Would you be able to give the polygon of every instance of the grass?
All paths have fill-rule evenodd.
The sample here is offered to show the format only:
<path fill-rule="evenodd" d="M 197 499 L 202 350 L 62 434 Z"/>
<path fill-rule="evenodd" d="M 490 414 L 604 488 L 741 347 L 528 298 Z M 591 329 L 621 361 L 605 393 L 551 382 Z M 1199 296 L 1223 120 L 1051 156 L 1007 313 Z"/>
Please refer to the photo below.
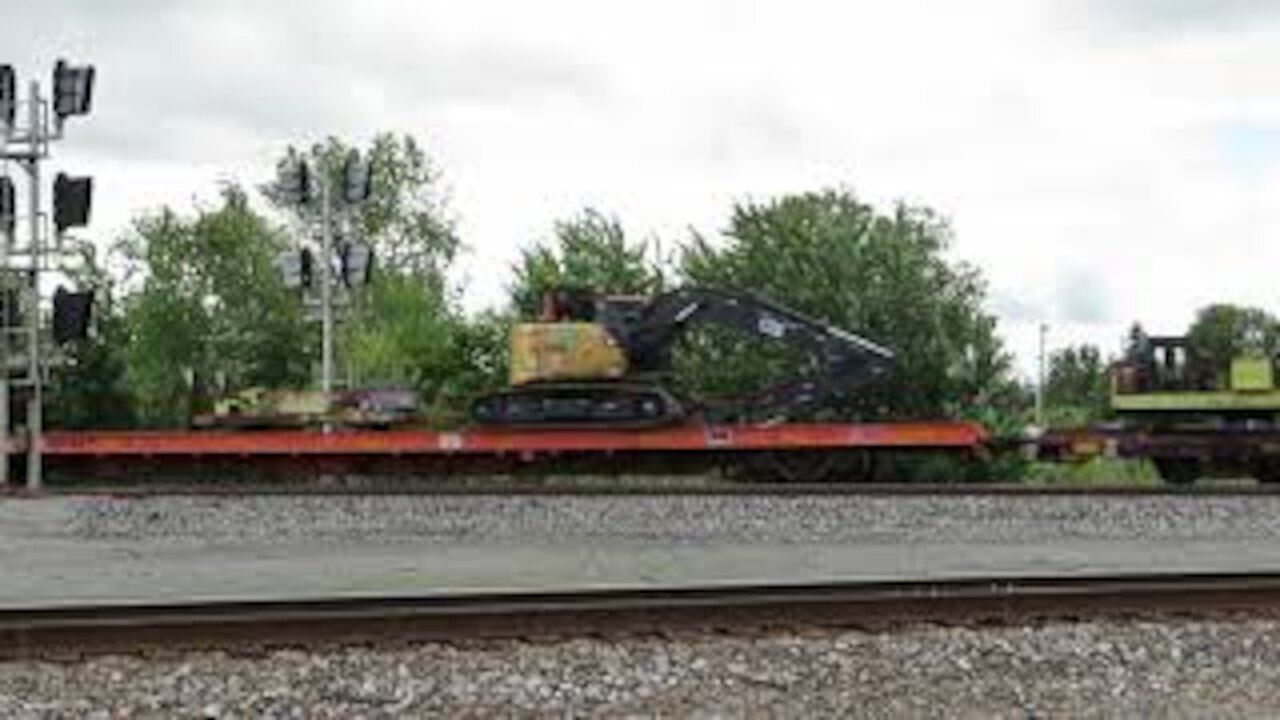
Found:
<path fill-rule="evenodd" d="M 1153 465 L 1148 460 L 1096 457 L 1080 463 L 1054 463 L 1032 462 L 1027 470 L 1024 483 L 1034 485 L 1069 485 L 1074 486 L 1107 485 L 1154 486 L 1162 483 Z"/>

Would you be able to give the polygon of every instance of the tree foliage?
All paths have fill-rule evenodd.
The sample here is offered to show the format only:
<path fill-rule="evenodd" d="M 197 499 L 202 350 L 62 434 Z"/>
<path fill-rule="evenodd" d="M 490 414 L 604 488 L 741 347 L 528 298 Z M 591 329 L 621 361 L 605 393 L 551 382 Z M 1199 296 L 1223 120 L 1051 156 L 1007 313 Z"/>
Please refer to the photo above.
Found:
<path fill-rule="evenodd" d="M 505 380 L 505 327 L 491 313 L 467 319 L 440 286 L 431 285 L 443 279 L 404 273 L 384 273 L 361 297 L 362 303 L 350 315 L 344 336 L 345 358 L 350 366 L 355 386 L 388 385 L 413 388 L 421 393 L 431 419 L 458 420 L 476 394 L 497 389 Z"/>
<path fill-rule="evenodd" d="M 1044 391 L 1044 399 L 1049 425 L 1083 425 L 1105 417 L 1109 404 L 1109 385 L 1108 364 L 1097 347 L 1089 344 L 1067 346 L 1054 352 L 1050 356 Z"/>
<path fill-rule="evenodd" d="M 289 206 L 275 181 L 262 185 L 263 195 L 293 223 L 280 228 L 254 209 L 240 186 L 227 185 L 217 203 L 186 216 L 167 208 L 141 217 L 111 251 L 122 271 L 114 275 L 97 268 L 91 282 L 100 294 L 91 341 L 73 347 L 71 360 L 58 372 L 51 407 L 52 420 L 64 425 L 142 422 L 151 425 L 179 425 L 222 390 L 311 386 L 318 361 L 319 328 L 305 319 L 303 297 L 283 287 L 273 260 L 302 241 L 297 232 L 317 225 L 320 204 Z M 467 388 L 492 386 L 495 365 L 492 321 L 471 322 L 460 312 L 445 275 L 460 246 L 435 165 L 414 138 L 381 133 L 362 152 L 373 163 L 372 197 L 351 213 L 351 225 L 339 237 L 358 237 L 375 247 L 377 282 L 350 292 L 349 313 L 338 340 L 338 369 L 360 385 L 410 385 L 422 391 L 430 402 L 458 405 Z M 303 151 L 338 190 L 350 143 L 331 138 Z M 275 164 L 280 167 L 294 147 Z"/>
<path fill-rule="evenodd" d="M 207 404 L 217 385 L 279 387 L 299 386 L 308 382 L 315 341 L 304 322 L 301 305 L 284 289 L 273 262 L 286 243 L 283 236 L 249 206 L 246 194 L 237 186 L 226 186 L 217 208 L 200 208 L 193 217 L 182 217 L 168 209 L 140 219 L 118 248 L 125 263 L 127 280 L 138 287 L 122 300 L 127 338 L 124 353 L 126 379 L 136 400 L 141 419 L 149 424 L 179 424 L 192 410 Z"/>
<path fill-rule="evenodd" d="M 1197 360 L 1203 363 L 1213 372 L 1220 375 L 1226 373 L 1233 358 L 1246 354 L 1256 354 L 1271 358 L 1280 352 L 1280 323 L 1273 314 L 1259 308 L 1220 303 L 1201 308 L 1187 333 L 1189 345 Z"/>
<path fill-rule="evenodd" d="M 687 283 L 749 290 L 887 346 L 895 352 L 895 376 L 885 385 L 866 389 L 862 409 L 887 418 L 969 416 L 977 408 L 989 408 L 1016 393 L 1009 376 L 1009 359 L 995 333 L 995 319 L 983 309 L 985 289 L 977 269 L 945 258 L 951 230 L 942 219 L 927 209 L 899 204 L 884 214 L 845 190 L 830 190 L 738 205 L 733 210 L 722 243 L 698 236 L 682 255 L 681 270 Z M 727 390 L 756 381 L 762 364 L 760 353 L 732 354 L 721 345 L 693 353 L 694 372 L 705 376 L 716 389 Z"/>
<path fill-rule="evenodd" d="M 630 240 L 617 218 L 592 209 L 585 209 L 575 217 L 555 223 L 551 238 L 523 250 L 515 271 L 515 279 L 509 289 L 512 307 L 525 317 L 535 314 L 541 296 L 547 289 L 558 286 L 571 286 L 591 289 L 608 294 L 629 295 L 648 295 L 659 291 L 665 282 L 659 263 L 654 257 L 651 243 Z"/>

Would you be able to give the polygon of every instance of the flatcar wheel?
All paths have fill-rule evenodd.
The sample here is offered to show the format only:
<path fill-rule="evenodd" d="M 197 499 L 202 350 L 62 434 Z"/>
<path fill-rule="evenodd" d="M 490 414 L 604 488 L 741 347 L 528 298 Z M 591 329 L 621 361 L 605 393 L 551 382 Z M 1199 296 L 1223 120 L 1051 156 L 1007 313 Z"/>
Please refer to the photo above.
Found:
<path fill-rule="evenodd" d="M 835 476 L 829 479 L 836 481 L 851 482 L 869 482 L 875 479 L 876 475 L 877 458 L 870 450 L 851 450 L 841 453 Z"/>
<path fill-rule="evenodd" d="M 1155 458 L 1154 462 L 1158 473 L 1165 482 L 1175 485 L 1189 485 L 1195 482 L 1201 475 L 1203 471 L 1202 463 L 1198 459 L 1190 458 L 1164 457 L 1166 458 Z"/>
<path fill-rule="evenodd" d="M 1276 484 L 1280 483 L 1280 457 L 1272 456 L 1266 456 L 1256 459 L 1251 465 L 1251 473 L 1259 483 L 1268 484 Z"/>
<path fill-rule="evenodd" d="M 766 454 L 767 466 L 775 478 L 784 482 L 797 483 L 820 483 L 834 480 L 839 458 L 836 453 L 820 451 L 801 451 L 773 451 Z"/>

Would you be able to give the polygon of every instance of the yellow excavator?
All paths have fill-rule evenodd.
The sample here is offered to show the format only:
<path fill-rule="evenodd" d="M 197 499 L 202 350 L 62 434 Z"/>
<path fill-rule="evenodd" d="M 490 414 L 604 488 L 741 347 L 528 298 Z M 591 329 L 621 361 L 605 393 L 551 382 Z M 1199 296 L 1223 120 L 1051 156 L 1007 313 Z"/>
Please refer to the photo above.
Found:
<path fill-rule="evenodd" d="M 715 419 L 782 418 L 810 411 L 889 375 L 893 352 L 871 341 L 745 292 L 693 287 L 662 293 L 654 297 L 609 296 L 578 288 L 556 288 L 543 295 L 538 319 L 515 326 L 511 336 L 510 388 L 478 399 L 472 406 L 473 418 L 479 425 L 524 428 L 567 427 L 642 427 L 677 423 L 712 410 L 711 405 L 676 393 L 664 381 L 671 373 L 671 349 L 685 330 L 700 324 L 717 325 L 799 349 L 807 355 L 809 372 L 745 397 L 715 403 Z"/>

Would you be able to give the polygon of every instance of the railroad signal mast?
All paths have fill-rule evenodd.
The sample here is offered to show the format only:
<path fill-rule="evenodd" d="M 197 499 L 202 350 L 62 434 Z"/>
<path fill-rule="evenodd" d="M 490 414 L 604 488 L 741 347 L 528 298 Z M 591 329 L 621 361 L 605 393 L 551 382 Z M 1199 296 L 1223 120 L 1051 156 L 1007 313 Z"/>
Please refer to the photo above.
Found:
<path fill-rule="evenodd" d="M 302 209 L 303 236 L 314 236 L 319 247 L 316 251 L 305 245 L 280 257 L 277 261 L 287 287 L 303 290 L 318 309 L 322 332 L 321 388 L 326 397 L 332 393 L 334 384 L 334 322 L 340 293 L 369 283 L 374 260 L 372 247 L 355 237 L 355 212 L 371 195 L 373 171 L 370 161 L 353 148 L 344 159 L 336 188 L 333 176 L 322 167 L 318 169 L 295 152 L 291 152 L 280 173 L 278 189 L 290 205 Z"/>
<path fill-rule="evenodd" d="M 76 66 L 60 59 L 53 68 L 51 96 L 43 96 L 39 82 L 30 81 L 24 98 L 20 99 L 14 66 L 0 64 L 0 306 L 0 442 L 0 486 L 9 483 L 11 442 L 17 435 L 11 415 L 11 395 L 15 389 L 25 393 L 26 484 L 29 490 L 39 490 L 42 484 L 43 392 L 47 362 L 41 311 L 41 276 L 63 260 L 65 231 L 88 224 L 92 200 L 92 178 L 58 174 L 52 186 L 52 238 L 47 237 L 50 217 L 42 212 L 41 162 L 49 158 L 51 142 L 63 139 L 66 119 L 90 113 L 96 69 L 91 65 Z M 93 294 L 60 289 L 53 297 L 52 342 L 59 343 L 85 337 Z M 17 188 L 7 171 L 11 162 L 26 172 L 26 213 L 19 213 Z M 20 218 L 24 218 L 25 243 L 19 233 Z"/>

